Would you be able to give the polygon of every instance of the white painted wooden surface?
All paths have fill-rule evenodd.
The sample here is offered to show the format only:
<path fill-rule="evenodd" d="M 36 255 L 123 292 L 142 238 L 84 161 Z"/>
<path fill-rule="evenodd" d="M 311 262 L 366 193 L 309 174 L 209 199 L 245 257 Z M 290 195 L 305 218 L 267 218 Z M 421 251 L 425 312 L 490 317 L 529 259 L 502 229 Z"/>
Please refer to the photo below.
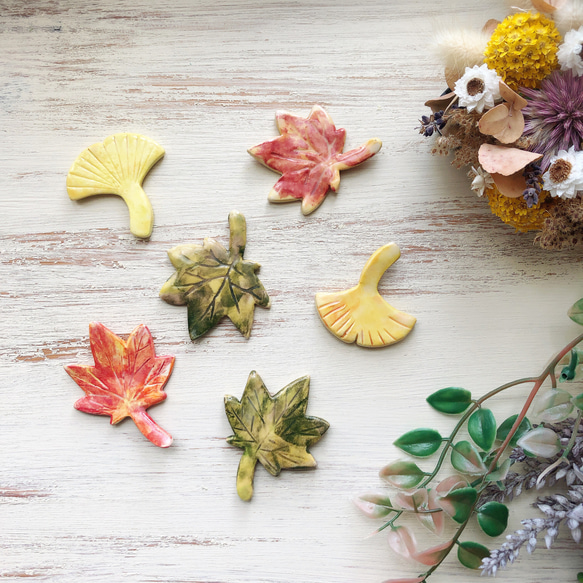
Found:
<path fill-rule="evenodd" d="M 443 89 L 441 69 L 429 49 L 436 18 L 476 23 L 504 15 L 504 7 L 460 0 L 331 1 L 168 1 L 3 0 L 0 4 L 0 195 L 2 214 L 0 233 L 0 360 L 2 367 L 0 418 L 0 579 L 63 582 L 377 583 L 391 577 L 419 572 L 390 553 L 384 535 L 364 540 L 375 526 L 352 508 L 352 496 L 379 487 L 378 469 L 399 455 L 390 443 L 406 430 L 431 424 L 446 432 L 453 422 L 431 412 L 423 399 L 432 391 L 447 385 L 465 386 L 478 394 L 514 378 L 537 373 L 552 354 L 579 332 L 564 311 L 583 294 L 581 252 L 552 254 L 533 246 L 531 236 L 518 236 L 490 215 L 486 203 L 469 193 L 465 176 L 429 155 L 427 143 L 413 131 L 425 100 Z M 194 344 L 188 339 L 185 310 L 160 301 L 157 290 L 173 271 L 165 253 L 171 246 L 212 236 L 227 242 L 227 213 L 236 207 L 248 218 L 247 258 L 262 264 L 261 278 L 272 298 L 271 310 L 257 309 L 253 334 L 247 342 L 227 320 Z M 91 362 L 87 336 L 89 321 L 101 321 L 120 335 L 145 322 L 154 334 L 159 354 L 176 354 L 176 369 L 167 387 L 168 400 L 150 412 L 176 439 L 170 450 L 159 450 L 144 439 L 130 420 L 111 428 L 106 418 L 82 414 L 72 408 L 81 391 L 63 371 L 63 364 Z M 256 369 L 273 392 L 304 373 L 312 376 L 309 412 L 331 422 L 331 430 L 313 450 L 320 467 L 312 472 L 284 472 L 277 480 L 258 467 L 253 501 L 247 505 L 236 498 L 235 477 L 240 452 L 224 443 L 230 429 L 223 411 L 223 394 L 241 394 L 251 369 Z M 306 115 L 315 102 L 325 106 L 338 126 L 348 129 L 347 148 L 376 135 L 384 141 L 382 152 L 359 168 L 343 173 L 341 187 L 312 216 L 302 217 L 298 204 L 270 205 L 265 198 L 277 176 L 251 159 L 245 149 L 276 135 L 273 115 L 278 108 Z M 74 204 L 66 195 L 65 176 L 80 150 L 120 130 L 143 133 L 165 146 L 166 156 L 144 183 L 157 214 L 153 236 L 147 243 L 130 236 L 126 207 L 118 197 L 100 197 Z M 393 305 L 418 317 L 417 327 L 401 345 L 371 352 L 338 342 L 320 324 L 313 303 L 314 292 L 353 286 L 368 255 L 392 239 L 400 245 L 403 257 L 381 280 L 381 291 Z M 498 577 L 510 581 L 547 581 L 571 581 L 583 565 L 565 533 L 551 553 L 542 549 Z M 464 569 L 452 557 L 431 581 L 474 581 L 480 576 Z M 513 527 L 521 516 L 513 509 Z"/>

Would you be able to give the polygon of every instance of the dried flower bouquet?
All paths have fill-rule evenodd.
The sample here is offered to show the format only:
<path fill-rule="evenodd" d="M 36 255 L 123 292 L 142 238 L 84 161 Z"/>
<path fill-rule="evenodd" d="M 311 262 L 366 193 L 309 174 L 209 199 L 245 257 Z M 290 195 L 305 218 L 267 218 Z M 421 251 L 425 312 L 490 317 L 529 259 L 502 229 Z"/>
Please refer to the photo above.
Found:
<path fill-rule="evenodd" d="M 583 232 L 583 2 L 579 0 L 524 0 L 521 4 L 525 7 L 501 21 L 489 20 L 481 30 L 452 30 L 444 32 L 437 38 L 437 49 L 445 64 L 446 93 L 425 103 L 433 113 L 421 116 L 419 133 L 435 139 L 431 152 L 441 155 L 452 154 L 454 167 L 467 169 L 473 191 L 487 198 L 493 214 L 519 231 L 539 231 L 535 239 L 543 248 L 556 250 L 572 248 L 582 241 Z"/>

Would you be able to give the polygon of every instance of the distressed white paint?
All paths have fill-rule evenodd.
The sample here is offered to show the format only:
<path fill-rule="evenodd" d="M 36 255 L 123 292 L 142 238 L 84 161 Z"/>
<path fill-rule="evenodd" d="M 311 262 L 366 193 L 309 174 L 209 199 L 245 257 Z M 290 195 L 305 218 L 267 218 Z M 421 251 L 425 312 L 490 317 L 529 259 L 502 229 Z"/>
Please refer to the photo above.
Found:
<path fill-rule="evenodd" d="M 579 331 L 563 314 L 583 294 L 581 253 L 545 253 L 491 217 L 486 204 L 469 193 L 465 177 L 428 154 L 427 145 L 413 130 L 425 100 L 442 90 L 442 74 L 429 48 L 434 18 L 452 15 L 477 25 L 504 10 L 461 0 L 330 1 L 99 1 L 4 0 L 0 5 L 0 140 L 2 222 L 0 240 L 2 402 L 0 408 L 0 579 L 64 582 L 373 583 L 418 571 L 389 553 L 384 535 L 363 540 L 375 527 L 352 508 L 351 496 L 380 486 L 377 469 L 399 455 L 390 443 L 408 428 L 433 425 L 446 432 L 453 422 L 430 411 L 423 398 L 444 385 L 466 386 L 478 395 L 510 379 L 536 373 L 551 355 Z M 255 326 L 248 342 L 226 321 L 196 343 L 187 338 L 186 311 L 158 300 L 157 292 L 172 270 L 164 252 L 176 243 L 200 241 L 206 235 L 227 241 L 227 214 L 237 207 L 248 219 L 247 257 L 262 264 L 261 278 L 272 298 L 272 310 L 257 309 Z M 150 412 L 176 439 L 169 451 L 154 448 L 129 421 L 111 428 L 105 418 L 81 414 L 71 407 L 81 392 L 62 370 L 66 363 L 90 363 L 87 335 L 89 320 L 101 321 L 120 335 L 145 322 L 154 334 L 159 352 L 177 355 L 166 402 Z M 240 453 L 223 441 L 230 432 L 221 401 L 226 393 L 240 395 L 251 369 L 256 369 L 273 392 L 304 373 L 313 376 L 309 412 L 328 419 L 332 429 L 312 451 L 320 464 L 316 471 L 283 473 L 277 480 L 258 467 L 253 501 L 247 505 L 236 498 L 235 475 Z M 341 187 L 311 217 L 302 217 L 298 204 L 270 205 L 265 198 L 277 176 L 251 159 L 246 148 L 276 135 L 272 116 L 280 107 L 305 116 L 314 103 L 321 103 L 348 133 L 347 148 L 376 135 L 385 143 L 380 153 L 361 167 L 343 173 Z M 80 150 L 120 130 L 140 132 L 162 143 L 168 153 L 144 183 L 157 215 L 151 241 L 138 241 L 129 234 L 127 210 L 117 197 L 99 197 L 76 203 L 67 198 L 64 177 Z M 321 326 L 313 304 L 314 293 L 353 286 L 369 254 L 392 239 L 401 246 L 402 258 L 381 281 L 381 291 L 391 304 L 418 317 L 416 329 L 398 346 L 371 352 L 340 343 Z M 582 565 L 566 535 L 551 553 L 541 550 L 500 576 L 509 581 L 539 581 L 572 579 Z M 451 559 L 432 580 L 465 582 L 478 579 Z"/>

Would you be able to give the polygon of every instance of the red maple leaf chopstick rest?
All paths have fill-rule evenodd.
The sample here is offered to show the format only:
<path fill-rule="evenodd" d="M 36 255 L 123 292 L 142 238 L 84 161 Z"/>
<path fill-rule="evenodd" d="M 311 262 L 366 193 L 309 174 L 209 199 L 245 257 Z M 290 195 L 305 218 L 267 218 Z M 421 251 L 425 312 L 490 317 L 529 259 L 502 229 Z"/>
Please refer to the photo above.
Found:
<path fill-rule="evenodd" d="M 111 416 L 111 424 L 116 424 L 127 417 L 131 417 L 145 437 L 159 447 L 169 447 L 172 442 L 172 436 L 159 426 L 155 422 L 146 412 L 147 408 L 163 401 L 167 396 L 163 389 L 173 369 L 175 358 L 171 356 L 156 356 L 153 340 L 149 329 L 144 325 L 136 326 L 126 342 L 100 323 L 94 322 L 89 324 L 89 337 L 95 365 L 73 365 L 65 366 L 66 371 L 87 395 L 75 402 L 75 408 L 86 413 Z"/>
<path fill-rule="evenodd" d="M 303 214 L 307 215 L 316 210 L 322 203 L 329 188 L 336 192 L 340 182 L 340 171 L 356 166 L 376 154 L 382 146 L 382 142 L 375 138 L 368 140 L 364 145 L 343 153 L 346 134 L 345 130 L 336 128 L 331 118 L 321 106 L 315 105 L 307 118 L 298 117 L 284 111 L 276 112 L 276 122 L 281 135 L 273 139 L 249 149 L 248 152 L 261 163 L 282 175 L 269 194 L 268 199 L 272 202 L 285 202 L 301 200 Z"/>

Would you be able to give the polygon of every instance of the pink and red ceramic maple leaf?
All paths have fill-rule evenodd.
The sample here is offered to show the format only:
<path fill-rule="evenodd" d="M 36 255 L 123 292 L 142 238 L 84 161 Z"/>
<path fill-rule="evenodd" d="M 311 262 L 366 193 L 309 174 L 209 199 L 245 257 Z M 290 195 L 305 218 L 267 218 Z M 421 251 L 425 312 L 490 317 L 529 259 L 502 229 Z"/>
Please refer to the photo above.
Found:
<path fill-rule="evenodd" d="M 175 358 L 171 356 L 156 356 L 153 340 L 150 332 L 144 324 L 135 328 L 126 342 L 100 323 L 92 322 L 89 326 L 90 343 L 95 365 L 73 365 L 65 366 L 66 371 L 87 395 L 75 402 L 75 408 L 84 412 L 99 415 L 107 415 L 111 417 L 111 424 L 115 424 L 127 417 L 131 417 L 145 437 L 159 447 L 169 447 L 172 442 L 172 436 L 158 425 L 146 412 L 147 408 L 163 401 L 167 396 L 163 389 L 172 371 Z"/>
<path fill-rule="evenodd" d="M 347 152 L 343 153 L 346 131 L 336 128 L 331 118 L 322 107 L 315 105 L 307 118 L 298 117 L 286 112 L 276 112 L 276 122 L 281 135 L 247 150 L 251 155 L 266 166 L 282 175 L 269 194 L 268 199 L 272 202 L 284 202 L 302 200 L 302 213 L 306 215 L 316 210 L 322 203 L 329 188 L 336 192 L 340 182 L 339 172 L 362 163 L 380 150 L 382 143 L 376 138 L 369 140 L 363 145 Z"/>

